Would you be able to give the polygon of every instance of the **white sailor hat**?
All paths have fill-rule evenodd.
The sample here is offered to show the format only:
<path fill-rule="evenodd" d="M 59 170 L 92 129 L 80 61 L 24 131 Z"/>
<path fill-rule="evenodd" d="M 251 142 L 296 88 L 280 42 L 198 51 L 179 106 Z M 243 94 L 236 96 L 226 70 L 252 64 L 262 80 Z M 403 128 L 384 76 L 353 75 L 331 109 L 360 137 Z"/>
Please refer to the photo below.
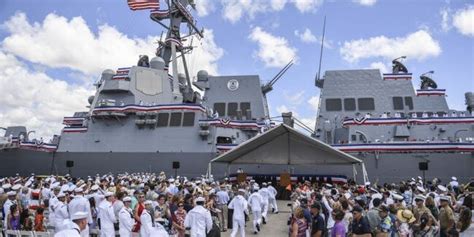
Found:
<path fill-rule="evenodd" d="M 128 196 L 123 198 L 123 202 L 131 202 L 132 198 L 131 200 L 131 197 Z"/>
<path fill-rule="evenodd" d="M 144 202 L 144 205 L 151 205 L 152 203 L 152 201 L 148 200 Z"/>
<path fill-rule="evenodd" d="M 32 183 L 32 182 L 33 181 L 29 180 L 25 183 L 25 187 L 29 187 Z"/>
<path fill-rule="evenodd" d="M 328 188 L 332 188 L 333 186 L 331 184 L 327 183 L 324 185 Z"/>
<path fill-rule="evenodd" d="M 450 178 L 454 181 L 457 181 L 457 178 L 454 176 Z"/>
<path fill-rule="evenodd" d="M 80 212 L 73 213 L 71 216 L 71 220 L 77 220 L 84 219 L 88 218 L 88 214 L 87 212 L 83 212 L 79 211 Z"/>
<path fill-rule="evenodd" d="M 403 196 L 399 194 L 395 193 L 392 193 L 393 200 L 394 199 L 399 200 L 403 200 Z"/>
<path fill-rule="evenodd" d="M 442 195 L 439 197 L 440 201 L 446 201 L 450 202 L 451 200 L 449 196 L 445 195 Z"/>
<path fill-rule="evenodd" d="M 61 198 L 65 197 L 65 193 L 61 192 L 57 195 L 57 198 Z"/>
<path fill-rule="evenodd" d="M 77 188 L 73 190 L 75 191 L 73 192 L 78 193 L 82 193 L 83 191 L 84 190 L 80 187 Z"/>
<path fill-rule="evenodd" d="M 200 196 L 201 197 L 196 198 L 196 200 L 194 201 L 199 202 L 205 202 L 205 198 Z"/>
<path fill-rule="evenodd" d="M 424 195 L 416 195 L 414 199 L 416 200 L 420 200 L 424 201 L 426 198 Z"/>
<path fill-rule="evenodd" d="M 442 185 L 438 185 L 437 187 L 440 191 L 445 192 L 447 191 L 447 188 L 446 187 Z"/>
<path fill-rule="evenodd" d="M 263 181 L 262 186 L 267 186 L 267 184 L 268 183 L 264 182 Z"/>
<path fill-rule="evenodd" d="M 176 180 L 173 178 L 171 178 L 167 180 L 170 182 L 174 182 Z"/>
<path fill-rule="evenodd" d="M 115 194 L 112 192 L 105 192 L 104 196 L 107 197 L 113 196 Z"/>
<path fill-rule="evenodd" d="M 16 191 L 20 189 L 22 187 L 21 184 L 16 184 L 14 185 L 13 185 L 11 189 Z"/>
<path fill-rule="evenodd" d="M 13 186 L 9 183 L 2 185 L 2 188 L 5 189 L 9 189 Z"/>
<path fill-rule="evenodd" d="M 417 190 L 423 193 L 427 192 L 426 191 L 422 186 L 417 186 Z"/>
<path fill-rule="evenodd" d="M 417 180 L 422 180 L 422 177 L 420 176 L 416 177 L 419 179 Z"/>
<path fill-rule="evenodd" d="M 244 192 L 247 192 L 243 189 L 238 189 L 238 192 L 246 193 Z"/>
<path fill-rule="evenodd" d="M 15 196 L 16 194 L 16 192 L 14 191 L 9 191 L 8 193 L 7 191 L 7 196 Z"/>
<path fill-rule="evenodd" d="M 92 185 L 91 190 L 93 190 L 94 191 L 99 189 L 99 186 L 97 184 L 93 184 L 95 185 Z"/>
<path fill-rule="evenodd" d="M 383 199 L 383 195 L 379 193 L 376 193 L 372 195 L 372 197 L 371 195 L 372 199 L 377 199 L 375 198 L 382 199 Z"/>

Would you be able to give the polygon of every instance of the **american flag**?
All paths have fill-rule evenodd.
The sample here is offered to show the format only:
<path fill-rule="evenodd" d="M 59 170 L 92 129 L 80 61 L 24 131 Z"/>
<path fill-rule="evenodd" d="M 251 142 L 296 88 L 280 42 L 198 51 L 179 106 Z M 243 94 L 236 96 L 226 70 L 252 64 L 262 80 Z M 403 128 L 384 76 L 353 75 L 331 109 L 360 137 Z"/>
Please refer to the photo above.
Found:
<path fill-rule="evenodd" d="M 127 2 L 131 10 L 137 10 L 154 9 L 159 9 L 159 0 L 127 0 Z"/>

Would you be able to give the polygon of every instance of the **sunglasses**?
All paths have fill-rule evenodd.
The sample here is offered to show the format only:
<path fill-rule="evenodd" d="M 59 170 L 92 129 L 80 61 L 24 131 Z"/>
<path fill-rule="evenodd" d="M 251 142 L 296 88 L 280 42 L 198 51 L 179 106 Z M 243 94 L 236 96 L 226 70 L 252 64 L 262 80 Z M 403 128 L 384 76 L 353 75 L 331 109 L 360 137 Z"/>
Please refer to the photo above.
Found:
<path fill-rule="evenodd" d="M 178 205 L 178 207 L 184 207 L 184 205 Z"/>

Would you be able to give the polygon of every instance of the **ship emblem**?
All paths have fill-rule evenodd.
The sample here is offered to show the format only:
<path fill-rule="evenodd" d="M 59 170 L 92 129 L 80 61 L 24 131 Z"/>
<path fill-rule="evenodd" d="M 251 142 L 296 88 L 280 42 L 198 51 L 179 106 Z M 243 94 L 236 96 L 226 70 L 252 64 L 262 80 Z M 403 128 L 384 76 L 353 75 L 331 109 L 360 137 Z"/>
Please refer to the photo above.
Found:
<path fill-rule="evenodd" d="M 237 90 L 239 86 L 239 82 L 237 80 L 233 79 L 231 80 L 229 80 L 227 84 L 227 88 L 231 91 L 233 91 Z"/>

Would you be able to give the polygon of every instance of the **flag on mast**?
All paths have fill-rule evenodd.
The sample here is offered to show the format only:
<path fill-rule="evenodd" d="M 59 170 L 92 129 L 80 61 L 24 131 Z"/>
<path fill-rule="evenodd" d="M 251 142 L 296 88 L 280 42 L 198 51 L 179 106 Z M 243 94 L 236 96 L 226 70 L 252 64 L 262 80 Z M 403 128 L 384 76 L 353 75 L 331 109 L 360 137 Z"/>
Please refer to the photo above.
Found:
<path fill-rule="evenodd" d="M 131 10 L 138 10 L 155 9 L 159 9 L 159 0 L 127 0 L 127 2 Z"/>

